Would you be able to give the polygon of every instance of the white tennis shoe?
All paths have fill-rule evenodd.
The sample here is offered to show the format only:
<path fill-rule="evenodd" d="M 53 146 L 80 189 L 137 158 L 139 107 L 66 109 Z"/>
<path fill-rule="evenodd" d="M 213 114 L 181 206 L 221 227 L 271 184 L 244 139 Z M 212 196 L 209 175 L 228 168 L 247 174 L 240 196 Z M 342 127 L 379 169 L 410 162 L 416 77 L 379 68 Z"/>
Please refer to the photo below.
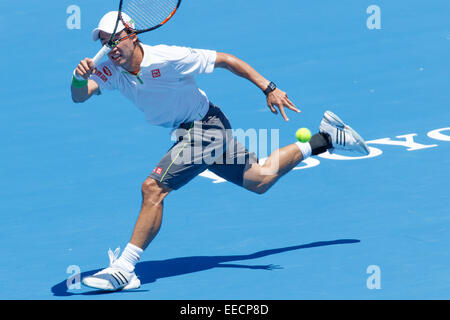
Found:
<path fill-rule="evenodd" d="M 94 274 L 94 275 L 83 278 L 82 283 L 87 286 L 94 288 L 108 291 L 125 290 L 130 290 L 139 288 L 141 283 L 133 270 L 133 272 L 129 272 L 118 266 L 113 263 L 118 259 L 120 248 L 117 248 L 114 252 L 110 249 L 108 250 L 108 254 L 110 262 L 110 266 Z"/>
<path fill-rule="evenodd" d="M 331 154 L 337 151 L 351 152 L 360 154 L 365 155 L 369 155 L 370 152 L 368 147 L 363 138 L 354 130 L 349 126 L 344 123 L 340 118 L 330 111 L 326 111 L 320 124 L 319 131 L 330 135 L 332 142 L 332 148 L 328 150 Z"/>

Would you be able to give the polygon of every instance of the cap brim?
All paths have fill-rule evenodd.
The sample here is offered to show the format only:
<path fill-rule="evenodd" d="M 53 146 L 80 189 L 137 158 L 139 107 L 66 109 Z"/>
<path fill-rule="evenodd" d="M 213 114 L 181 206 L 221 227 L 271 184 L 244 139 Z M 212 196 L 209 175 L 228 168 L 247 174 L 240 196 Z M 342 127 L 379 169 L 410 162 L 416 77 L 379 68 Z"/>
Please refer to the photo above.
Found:
<path fill-rule="evenodd" d="M 99 34 L 100 30 L 99 28 L 95 28 L 92 32 L 92 37 L 93 41 L 95 41 L 99 40 Z"/>

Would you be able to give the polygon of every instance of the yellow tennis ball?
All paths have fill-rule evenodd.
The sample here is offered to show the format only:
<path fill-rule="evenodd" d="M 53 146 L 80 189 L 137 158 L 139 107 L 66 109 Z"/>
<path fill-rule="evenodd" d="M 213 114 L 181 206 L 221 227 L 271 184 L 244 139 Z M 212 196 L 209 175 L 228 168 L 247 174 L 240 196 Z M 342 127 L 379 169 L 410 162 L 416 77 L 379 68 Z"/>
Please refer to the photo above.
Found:
<path fill-rule="evenodd" d="M 309 142 L 311 138 L 311 133 L 309 129 L 305 128 L 301 128 L 296 131 L 296 136 L 297 140 L 303 143 Z"/>

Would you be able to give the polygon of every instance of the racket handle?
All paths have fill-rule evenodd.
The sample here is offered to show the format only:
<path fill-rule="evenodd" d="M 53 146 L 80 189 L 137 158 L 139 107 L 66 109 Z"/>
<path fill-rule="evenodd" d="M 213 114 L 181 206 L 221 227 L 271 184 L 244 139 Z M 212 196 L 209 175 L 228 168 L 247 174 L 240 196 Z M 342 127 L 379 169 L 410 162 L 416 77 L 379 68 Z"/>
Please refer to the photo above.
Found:
<path fill-rule="evenodd" d="M 99 61 L 107 54 L 110 52 L 111 48 L 109 46 L 105 45 L 104 45 L 95 56 L 93 59 L 94 65 L 97 66 Z"/>

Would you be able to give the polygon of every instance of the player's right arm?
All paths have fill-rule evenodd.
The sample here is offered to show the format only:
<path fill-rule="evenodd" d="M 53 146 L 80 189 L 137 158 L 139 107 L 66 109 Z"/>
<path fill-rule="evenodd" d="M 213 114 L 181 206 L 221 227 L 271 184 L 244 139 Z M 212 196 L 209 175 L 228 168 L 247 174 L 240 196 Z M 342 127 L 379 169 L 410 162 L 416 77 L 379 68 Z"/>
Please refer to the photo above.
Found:
<path fill-rule="evenodd" d="M 91 74 L 95 72 L 95 66 L 92 59 L 86 58 L 80 62 L 74 71 L 74 73 L 83 78 L 87 80 L 86 85 L 80 87 L 80 85 L 75 85 L 72 82 L 71 88 L 72 100 L 76 103 L 80 103 L 85 101 L 89 99 L 92 95 L 97 93 L 99 89 L 98 85 L 94 80 L 88 79 Z"/>

